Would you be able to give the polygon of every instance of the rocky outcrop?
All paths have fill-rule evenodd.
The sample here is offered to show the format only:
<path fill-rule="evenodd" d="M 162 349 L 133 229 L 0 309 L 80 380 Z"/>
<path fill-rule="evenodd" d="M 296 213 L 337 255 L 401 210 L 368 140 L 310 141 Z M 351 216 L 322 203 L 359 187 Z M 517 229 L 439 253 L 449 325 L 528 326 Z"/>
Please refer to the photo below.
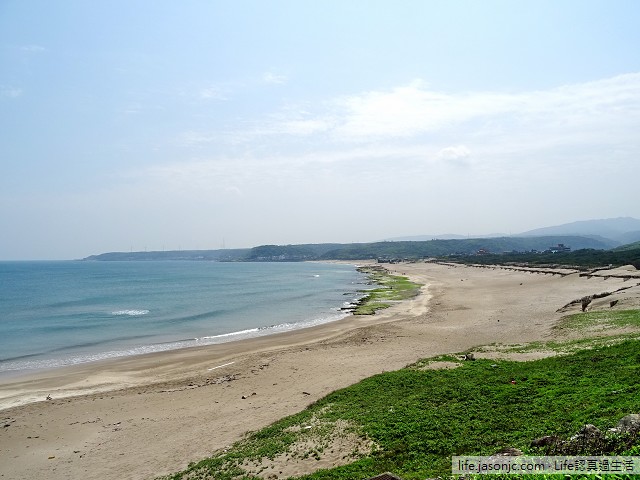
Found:
<path fill-rule="evenodd" d="M 600 455 L 619 454 L 640 443 L 640 414 L 630 414 L 620 419 L 616 427 L 610 429 L 605 433 L 592 424 L 586 424 L 574 435 L 566 441 L 555 435 L 544 436 L 531 441 L 530 447 L 543 450 L 545 455 L 557 455 L 561 456 L 572 455 Z"/>
<path fill-rule="evenodd" d="M 547 435 L 533 440 L 529 446 L 535 447 L 539 447 L 550 446 L 555 444 L 561 441 L 560 437 L 553 435 Z"/>
<path fill-rule="evenodd" d="M 525 454 L 519 449 L 511 447 L 505 447 L 500 450 L 492 455 L 492 457 L 501 456 L 505 457 L 510 456 L 521 456 Z"/>
<path fill-rule="evenodd" d="M 640 431 L 640 414 L 629 414 L 622 418 L 618 423 L 614 430 L 614 431 L 622 433 L 627 432 L 627 433 L 638 432 Z"/>

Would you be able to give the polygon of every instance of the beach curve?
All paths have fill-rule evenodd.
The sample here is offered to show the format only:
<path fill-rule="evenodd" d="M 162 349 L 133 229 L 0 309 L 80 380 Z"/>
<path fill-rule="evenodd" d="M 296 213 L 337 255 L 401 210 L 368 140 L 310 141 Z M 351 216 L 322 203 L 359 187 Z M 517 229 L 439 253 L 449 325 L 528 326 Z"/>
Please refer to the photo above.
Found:
<path fill-rule="evenodd" d="M 25 379 L 1 389 L 31 390 L 39 402 L 5 409 L 0 414 L 6 425 L 0 443 L 1 461 L 0 473 L 11 478 L 41 477 L 54 478 L 147 478 L 176 471 L 237 440 L 244 432 L 257 429 L 301 409 L 330 392 L 382 371 L 397 369 L 420 358 L 461 351 L 492 342 L 517 342 L 550 338 L 555 321 L 561 316 L 555 309 L 572 299 L 612 285 L 618 280 L 588 279 L 577 276 L 557 277 L 528 273 L 432 264 L 401 264 L 390 267 L 396 272 L 424 285 L 422 295 L 394 306 L 372 317 L 350 317 L 342 321 L 293 332 L 221 345 L 135 357 L 65 369 L 64 375 Z M 64 393 L 83 393 L 63 398 Z"/>

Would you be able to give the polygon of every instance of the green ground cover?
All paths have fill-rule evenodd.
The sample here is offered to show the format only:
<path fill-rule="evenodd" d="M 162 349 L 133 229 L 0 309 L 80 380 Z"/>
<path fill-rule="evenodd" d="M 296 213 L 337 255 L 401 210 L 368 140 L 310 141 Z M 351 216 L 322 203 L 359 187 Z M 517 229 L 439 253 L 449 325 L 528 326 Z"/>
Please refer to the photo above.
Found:
<path fill-rule="evenodd" d="M 530 455 L 546 453 L 529 445 L 532 440 L 545 435 L 556 435 L 567 439 L 588 422 L 605 431 L 628 413 L 640 413 L 640 341 L 620 338 L 611 345 L 597 344 L 575 352 L 528 362 L 481 360 L 461 362 L 458 368 L 446 370 L 426 370 L 423 366 L 431 361 L 459 361 L 456 356 L 449 355 L 422 361 L 397 371 L 375 375 L 347 388 L 332 393 L 298 414 L 283 419 L 264 429 L 249 435 L 225 452 L 221 452 L 168 478 L 177 479 L 207 478 L 221 480 L 259 478 L 247 473 L 248 466 L 281 456 L 321 459 L 327 454 L 337 424 L 348 425 L 339 435 L 356 435 L 374 445 L 366 451 L 352 452 L 345 465 L 298 478 L 308 480 L 346 480 L 363 479 L 389 470 L 406 480 L 451 476 L 451 455 L 490 455 L 504 447 L 515 447 Z M 610 454 L 640 454 L 640 447 L 615 443 Z M 593 314 L 579 314 L 570 323 L 589 321 Z M 636 313 L 622 312 L 621 318 L 638 318 Z M 526 475 L 528 480 L 552 477 Z M 295 450 L 294 445 L 306 445 L 305 450 Z M 617 475 L 607 478 L 631 478 Z"/>
<path fill-rule="evenodd" d="M 404 276 L 392 275 L 385 269 L 377 266 L 371 266 L 367 267 L 361 267 L 357 270 L 368 275 L 371 282 L 377 285 L 378 287 L 365 291 L 366 295 L 358 304 L 352 314 L 359 315 L 372 315 L 378 310 L 390 307 L 392 303 L 407 299 L 416 296 L 419 292 L 421 285 L 412 282 Z"/>
<path fill-rule="evenodd" d="M 605 329 L 627 327 L 640 327 L 640 311 L 636 310 L 617 310 L 612 311 L 595 311 L 576 314 L 563 317 L 556 327 L 558 329 L 568 328 L 571 329 L 582 329 L 588 327 L 598 327 Z"/>

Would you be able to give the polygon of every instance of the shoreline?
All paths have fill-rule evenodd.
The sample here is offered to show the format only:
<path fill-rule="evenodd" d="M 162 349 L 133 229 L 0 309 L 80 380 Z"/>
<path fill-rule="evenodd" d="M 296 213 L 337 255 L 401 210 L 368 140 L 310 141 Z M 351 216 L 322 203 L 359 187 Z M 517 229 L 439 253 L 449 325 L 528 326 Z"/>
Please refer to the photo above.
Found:
<path fill-rule="evenodd" d="M 64 373 L 65 369 L 115 362 L 136 357 L 143 357 L 147 355 L 160 355 L 176 351 L 212 347 L 225 344 L 245 341 L 258 338 L 274 336 L 341 321 L 350 316 L 350 308 L 342 307 L 343 313 L 338 308 L 334 317 L 305 322 L 279 324 L 252 328 L 215 335 L 177 340 L 138 346 L 128 350 L 114 350 L 89 354 L 83 357 L 72 357 L 55 360 L 40 360 L 44 365 L 31 368 L 0 370 L 0 385 L 5 380 L 18 380 L 58 371 Z M 0 411 L 3 407 L 1 403 L 2 395 L 0 391 Z M 6 362 L 15 361 L 9 358 Z"/>
<path fill-rule="evenodd" d="M 0 373 L 0 414 L 5 410 L 51 399 L 62 399 L 135 387 L 156 383 L 169 382 L 193 374 L 193 368 L 211 370 L 205 367 L 211 363 L 224 362 L 233 356 L 240 356 L 280 348 L 286 348 L 329 339 L 352 329 L 369 324 L 384 323 L 384 309 L 375 315 L 355 315 L 350 311 L 345 311 L 344 316 L 314 325 L 305 325 L 285 331 L 252 336 L 215 343 L 209 343 L 136 354 L 117 356 L 79 363 L 21 371 L 8 371 Z M 329 262 L 352 265 L 356 268 L 368 265 L 372 262 Z M 172 367 L 189 361 L 189 368 L 183 370 Z M 99 375 L 98 371 L 108 371 L 110 375 Z M 232 336 L 240 332 L 232 332 L 221 336 Z M 428 298 L 423 298 L 422 302 L 428 302 Z"/>
<path fill-rule="evenodd" d="M 352 329 L 361 327 L 369 317 L 348 315 L 340 319 L 318 325 L 299 328 L 288 331 L 219 343 L 104 359 L 94 361 L 39 370 L 31 372 L 21 372 L 5 377 L 0 377 L 0 413 L 7 409 L 45 400 L 48 395 L 56 399 L 85 395 L 156 383 L 169 382 L 193 373 L 194 368 L 198 368 L 200 372 L 217 367 L 216 362 L 224 362 L 235 357 L 277 349 L 293 347 L 326 340 Z M 30 386 L 28 399 L 22 398 L 9 403 L 15 395 L 7 396 L 6 385 Z M 110 371 L 110 376 L 96 376 L 96 371 Z M 188 361 L 190 365 L 184 369 L 174 366 Z M 155 380 L 150 382 L 149 375 Z M 146 372 L 141 380 L 142 372 Z"/>
<path fill-rule="evenodd" d="M 65 375 L 29 379 L 10 387 L 23 394 L 28 389 L 42 401 L 1 410 L 0 417 L 6 426 L 0 438 L 0 474 L 10 478 L 90 479 L 117 478 L 143 479 L 173 473 L 240 439 L 245 432 L 257 430 L 285 416 L 297 412 L 331 392 L 383 371 L 396 370 L 425 357 L 466 351 L 493 343 L 518 343 L 556 339 L 559 334 L 551 329 L 566 312 L 556 311 L 570 300 L 623 285 L 624 279 L 587 278 L 576 275 L 552 276 L 530 273 L 421 263 L 392 265 L 389 271 L 424 285 L 420 296 L 394 305 L 372 316 L 352 316 L 340 321 L 292 332 L 236 342 L 127 358 L 65 371 Z M 636 286 L 618 295 L 620 301 L 616 308 L 640 308 L 640 287 Z M 1 383 L 3 392 L 11 385 Z M 43 400 L 50 392 L 52 401 Z"/>

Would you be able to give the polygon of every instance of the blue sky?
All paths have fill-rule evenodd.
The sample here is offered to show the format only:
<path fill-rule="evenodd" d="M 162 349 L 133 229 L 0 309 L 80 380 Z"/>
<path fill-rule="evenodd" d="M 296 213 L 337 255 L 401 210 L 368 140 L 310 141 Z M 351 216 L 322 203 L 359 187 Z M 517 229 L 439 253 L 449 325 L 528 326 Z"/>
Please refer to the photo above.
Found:
<path fill-rule="evenodd" d="M 584 219 L 640 215 L 637 190 L 640 173 L 640 1 L 192 1 L 64 1 L 0 0 L 0 221 L 0 259 L 66 259 L 107 251 L 248 247 L 263 244 L 373 241 L 402 235 L 515 233 L 538 227 Z"/>

